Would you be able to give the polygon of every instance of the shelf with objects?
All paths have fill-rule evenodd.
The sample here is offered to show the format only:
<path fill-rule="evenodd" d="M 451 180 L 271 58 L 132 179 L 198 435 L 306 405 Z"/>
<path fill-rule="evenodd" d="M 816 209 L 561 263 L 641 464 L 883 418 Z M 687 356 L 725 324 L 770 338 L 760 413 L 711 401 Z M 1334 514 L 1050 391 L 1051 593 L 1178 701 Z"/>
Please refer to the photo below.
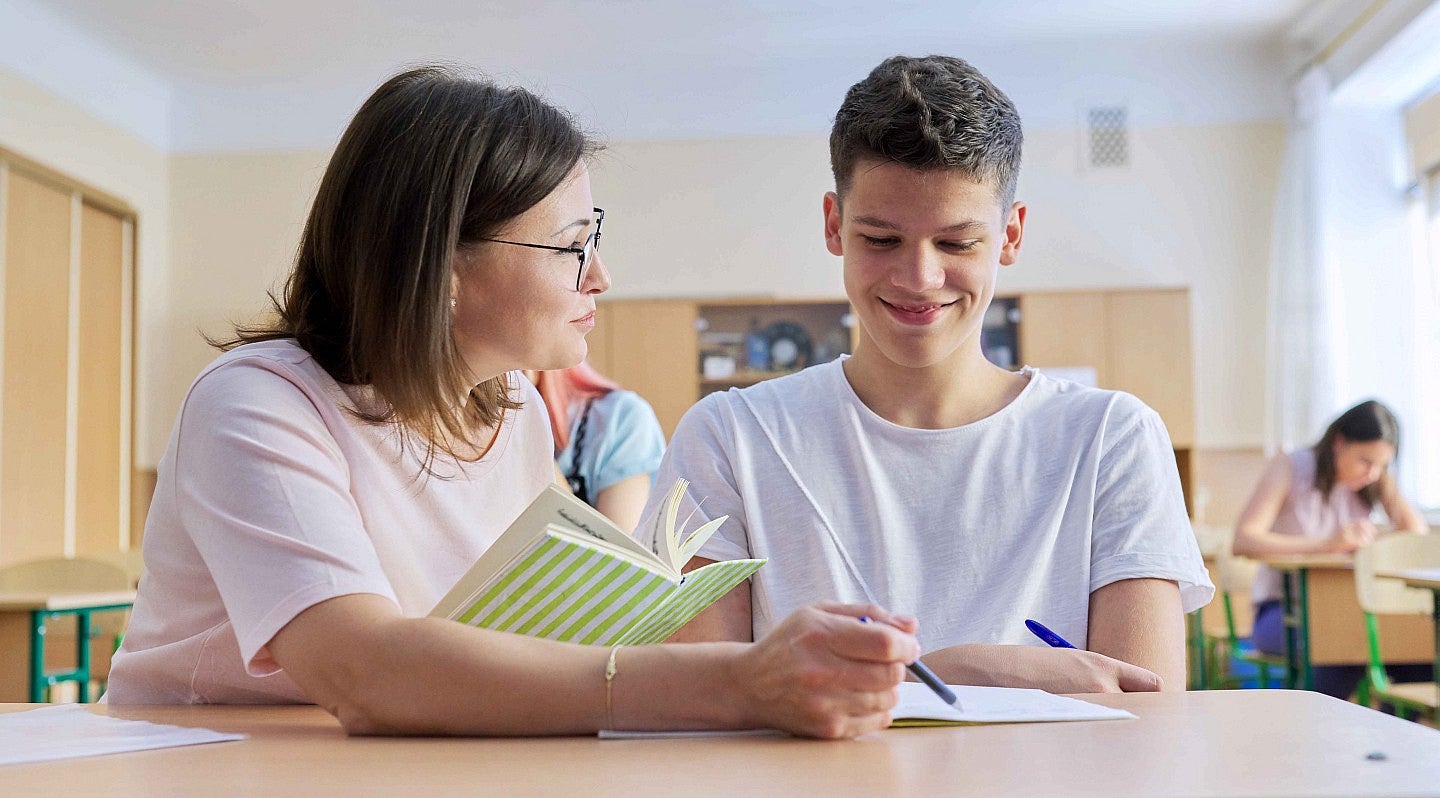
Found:
<path fill-rule="evenodd" d="M 853 317 L 846 301 L 798 301 L 701 303 L 697 307 L 696 329 L 698 349 L 699 396 L 734 387 L 743 387 L 798 371 L 811 365 L 827 362 L 852 350 Z"/>
<path fill-rule="evenodd" d="M 589 362 L 599 370 L 649 400 L 668 436 L 686 410 L 703 396 L 714 391 L 747 386 L 852 352 L 855 329 L 849 306 L 845 299 L 750 296 L 738 297 L 603 300 L 597 303 L 597 325 L 589 337 Z"/>

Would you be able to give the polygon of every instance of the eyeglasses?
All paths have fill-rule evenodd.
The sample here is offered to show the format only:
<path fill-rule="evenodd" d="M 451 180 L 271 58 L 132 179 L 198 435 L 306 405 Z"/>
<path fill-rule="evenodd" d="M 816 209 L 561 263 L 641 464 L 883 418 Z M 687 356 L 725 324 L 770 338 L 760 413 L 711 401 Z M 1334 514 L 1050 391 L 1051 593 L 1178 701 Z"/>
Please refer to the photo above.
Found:
<path fill-rule="evenodd" d="M 584 278 L 593 259 L 593 254 L 598 248 L 601 236 L 601 228 L 606 212 L 600 208 L 592 208 L 596 215 L 595 224 L 595 229 L 582 245 L 565 247 L 511 241 L 493 238 L 483 238 L 479 240 L 558 252 L 568 252 L 576 255 L 579 262 L 575 290 L 580 291 Z"/>

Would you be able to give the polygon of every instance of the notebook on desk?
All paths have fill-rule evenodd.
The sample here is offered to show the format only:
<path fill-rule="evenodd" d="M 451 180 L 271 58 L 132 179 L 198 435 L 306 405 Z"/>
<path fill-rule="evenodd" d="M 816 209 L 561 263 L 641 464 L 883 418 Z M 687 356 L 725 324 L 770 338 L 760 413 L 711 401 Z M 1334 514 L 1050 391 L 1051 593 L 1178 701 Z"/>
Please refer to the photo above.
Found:
<path fill-rule="evenodd" d="M 960 709 L 947 705 L 925 685 L 913 682 L 899 684 L 899 700 L 893 712 L 891 728 L 1132 719 L 1137 717 L 1129 712 L 1035 689 L 949 685 L 957 696 Z M 600 730 L 601 739 L 641 739 L 679 737 L 778 735 L 782 732 L 765 730 L 657 732 Z"/>

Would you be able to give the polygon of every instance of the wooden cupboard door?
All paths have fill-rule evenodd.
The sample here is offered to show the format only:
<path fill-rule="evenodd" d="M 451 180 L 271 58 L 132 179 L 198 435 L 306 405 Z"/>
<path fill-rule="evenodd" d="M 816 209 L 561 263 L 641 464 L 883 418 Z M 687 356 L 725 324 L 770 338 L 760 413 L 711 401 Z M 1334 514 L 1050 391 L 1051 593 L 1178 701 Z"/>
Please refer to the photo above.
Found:
<path fill-rule="evenodd" d="M 651 404 L 667 437 L 672 434 L 681 417 L 698 399 L 698 342 L 696 330 L 696 302 L 676 300 L 623 300 L 607 303 L 606 318 L 609 328 L 609 375 L 621 385 L 639 394 Z"/>
<path fill-rule="evenodd" d="M 80 555 L 124 549 L 128 535 L 127 523 L 122 523 L 122 512 L 128 503 L 121 477 L 128 466 L 123 450 L 127 404 L 122 400 L 124 380 L 123 323 L 126 222 L 113 214 L 86 204 L 81 213 L 78 353 L 76 511 L 75 554 Z"/>
<path fill-rule="evenodd" d="M 1110 352 L 1106 319 L 1106 295 L 1101 292 L 1037 292 L 1023 294 L 1019 300 L 1021 315 L 1019 334 L 1020 362 L 1043 370 L 1048 367 L 1091 367 L 1096 370 L 1097 386 L 1110 387 Z"/>
<path fill-rule="evenodd" d="M 1108 297 L 1108 338 L 1111 347 L 1109 378 L 1102 386 L 1132 393 L 1158 412 L 1168 428 L 1175 449 L 1188 449 L 1194 446 L 1194 397 L 1189 295 L 1185 289 L 1112 292 Z"/>
<path fill-rule="evenodd" d="M 39 557 L 64 555 L 66 546 L 67 504 L 67 453 L 72 227 L 72 194 L 9 169 L 4 175 L 3 342 L 0 367 L 4 387 L 0 389 L 0 514 L 0 565 Z"/>

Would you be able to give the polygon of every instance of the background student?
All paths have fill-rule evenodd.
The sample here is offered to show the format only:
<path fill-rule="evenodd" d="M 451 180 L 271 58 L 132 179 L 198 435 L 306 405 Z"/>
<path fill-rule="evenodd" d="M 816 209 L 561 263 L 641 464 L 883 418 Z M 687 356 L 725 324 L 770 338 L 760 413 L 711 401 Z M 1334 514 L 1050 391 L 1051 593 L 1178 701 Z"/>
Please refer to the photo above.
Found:
<path fill-rule="evenodd" d="M 826 738 L 855 735 L 886 726 L 904 663 L 916 657 L 915 622 L 872 607 L 832 605 L 799 609 L 759 643 L 602 648 L 563 644 L 423 617 L 441 596 L 553 477 L 552 439 L 540 397 L 518 370 L 567 368 L 583 360 L 597 296 L 611 279 L 597 252 L 601 214 L 592 201 L 586 162 L 595 148 L 566 114 L 531 94 L 440 68 L 420 68 L 391 78 L 367 100 L 343 135 L 319 188 L 274 325 L 239 330 L 236 342 L 192 384 L 164 455 L 144 543 L 147 570 L 123 647 L 114 660 L 107 700 L 115 704 L 316 702 L 334 714 L 350 733 L 549 734 L 593 732 L 600 727 L 657 729 L 768 726 Z"/>
<path fill-rule="evenodd" d="M 1398 532 L 1422 532 L 1428 529 L 1421 515 L 1399 491 L 1389 467 L 1398 453 L 1401 432 L 1395 415 L 1379 401 L 1369 400 L 1356 405 L 1337 417 L 1314 446 L 1276 455 L 1270 462 L 1236 524 L 1233 551 L 1242 556 L 1277 554 L 1351 553 L 1373 541 L 1378 531 L 1370 518 L 1378 507 Z M 1262 564 L 1252 589 L 1255 612 L 1252 641 L 1258 651 L 1277 655 L 1285 652 L 1280 573 Z M 1363 666 L 1318 666 L 1313 669 L 1316 690 L 1341 698 L 1348 697 L 1363 676 Z M 1392 666 L 1392 674 L 1401 681 L 1427 681 L 1428 666 Z"/>
<path fill-rule="evenodd" d="M 603 376 L 586 362 L 564 369 L 528 373 L 545 402 L 555 440 L 556 465 L 572 493 L 601 512 L 626 531 L 634 530 L 647 500 L 665 448 L 664 433 L 651 406 L 644 399 Z"/>
<path fill-rule="evenodd" d="M 1017 261 L 1028 209 L 1015 199 L 1022 140 L 1019 116 L 1008 98 L 978 71 L 957 57 L 896 57 L 884 61 L 850 90 L 836 115 L 829 142 L 836 189 L 823 198 L 824 238 L 830 252 L 843 258 L 844 287 L 862 330 L 852 356 L 754 386 L 707 396 L 687 413 L 674 434 L 658 479 L 663 485 L 679 473 L 692 480 L 700 518 L 731 515 L 694 563 L 743 556 L 770 557 L 767 566 L 680 632 L 680 639 L 747 640 L 764 636 L 791 610 L 816 599 L 871 600 L 917 614 L 925 662 L 950 682 L 1040 687 L 1057 692 L 1184 689 L 1184 613 L 1206 604 L 1213 594 L 1186 515 L 1171 442 L 1158 415 L 1130 394 L 1085 388 L 1029 368 L 1015 373 L 988 363 L 980 346 L 981 326 L 1001 268 Z M 1037 620 L 1084 650 L 1047 648 L 1025 628 L 1025 619 Z"/>

